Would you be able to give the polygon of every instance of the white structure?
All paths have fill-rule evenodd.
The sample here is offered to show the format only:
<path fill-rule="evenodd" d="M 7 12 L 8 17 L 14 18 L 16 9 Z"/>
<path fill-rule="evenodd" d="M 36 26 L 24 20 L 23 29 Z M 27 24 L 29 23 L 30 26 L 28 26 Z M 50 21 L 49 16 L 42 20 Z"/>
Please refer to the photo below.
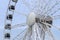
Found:
<path fill-rule="evenodd" d="M 27 24 L 28 26 L 24 35 L 22 39 L 23 40 L 44 40 L 45 38 L 45 33 L 48 32 L 46 33 L 51 34 L 50 37 L 54 40 L 53 36 L 50 32 L 50 30 L 52 23 L 53 20 L 52 17 L 43 15 L 37 14 L 33 12 L 31 13 L 27 16 L 26 26 Z M 16 25 L 12 27 L 15 28 L 17 26 L 24 26 L 26 24 L 19 24 L 21 25 Z"/>
<path fill-rule="evenodd" d="M 45 36 L 45 32 L 49 30 L 50 27 L 48 27 L 50 26 L 43 23 L 51 24 L 52 24 L 51 20 L 52 22 L 52 18 L 47 16 L 45 18 L 45 15 L 40 15 L 36 14 L 33 12 L 29 14 L 27 20 L 28 30 L 25 35 L 23 39 L 24 40 L 44 40 Z M 49 22 L 50 22 L 51 23 L 49 23 Z"/>
<path fill-rule="evenodd" d="M 50 0 L 43 7 L 41 2 L 44 2 L 41 0 L 41 2 L 40 2 L 40 0 L 37 1 L 37 0 L 34 0 L 36 4 L 35 4 L 35 6 L 33 7 L 33 4 L 31 8 L 30 7 L 29 5 L 32 5 L 26 2 L 25 2 L 25 0 L 22 0 L 24 4 L 26 5 L 27 7 L 30 8 L 30 11 L 31 13 L 29 15 L 26 15 L 26 14 L 20 14 L 23 15 L 27 17 L 26 23 L 25 24 L 18 24 L 13 26 L 10 26 L 12 30 L 13 28 L 16 28 L 18 26 L 18 27 L 25 26 L 25 25 L 28 25 L 28 27 L 26 28 L 26 32 L 24 33 L 24 36 L 22 37 L 22 39 L 19 38 L 19 40 L 45 40 L 45 37 L 46 35 L 45 34 L 46 34 L 46 31 L 49 34 L 49 36 L 51 38 L 50 40 L 55 40 L 55 38 L 53 36 L 51 32 L 50 29 L 53 26 L 52 23 L 53 23 L 53 19 L 54 17 L 51 16 L 47 14 L 52 10 L 52 8 L 54 8 L 59 2 L 57 2 L 50 9 L 49 6 L 46 5 L 49 5 Z M 11 14 L 13 15 L 12 13 L 16 12 L 16 11 L 14 11 L 16 9 L 14 8 L 16 4 L 16 3 L 14 3 L 14 6 L 12 6 L 12 8 L 13 9 Z M 17 38 L 17 36 L 13 39 L 13 40 L 15 40 L 15 38 Z M 52 13 L 58 12 L 56 11 Z M 15 2 L 16 0 L 12 1 Z M 12 20 L 9 21 L 12 22 Z M 11 7 L 8 8 L 10 9 Z M 33 1 L 31 1 L 33 3 Z M 19 12 L 17 12 L 18 14 Z M 11 11 L 11 10 L 8 10 Z M 50 14 L 53 15 L 53 14 Z M 7 39 L 10 40 L 10 39 Z M 41 4 L 40 4 L 41 3 Z M 10 6 L 10 5 L 9 5 Z M 56 27 L 57 28 L 57 27 Z M 10 30 L 11 31 L 11 30 Z M 18 39 L 17 39 L 18 40 Z"/>

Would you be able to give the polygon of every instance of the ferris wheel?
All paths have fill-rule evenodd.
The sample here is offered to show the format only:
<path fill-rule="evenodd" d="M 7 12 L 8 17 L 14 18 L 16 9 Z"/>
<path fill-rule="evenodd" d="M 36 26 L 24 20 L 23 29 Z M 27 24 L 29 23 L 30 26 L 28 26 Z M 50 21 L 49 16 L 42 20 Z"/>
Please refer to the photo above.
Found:
<path fill-rule="evenodd" d="M 53 1 L 52 0 L 9 0 L 9 3 L 8 4 L 7 12 L 6 12 L 5 26 L 4 26 L 4 39 L 3 40 L 55 40 L 54 36 L 51 31 L 52 28 L 55 28 L 57 29 L 60 30 L 60 28 L 56 27 L 55 25 L 53 25 L 53 21 L 57 19 L 60 19 L 60 14 L 58 13 L 60 11 L 60 6 L 59 5 L 60 5 L 60 1 L 57 0 L 53 0 Z M 11 35 L 12 30 L 15 30 L 19 28 L 21 28 L 25 30 L 22 30 L 22 31 L 20 30 L 21 32 L 19 33 L 17 32 L 18 30 L 16 31 L 17 35 L 14 38 L 11 39 L 12 36 Z M 46 39 L 46 36 L 48 34 L 48 36 L 47 39 Z M 13 25 L 13 21 L 15 23 L 15 25 Z M 23 17 L 25 17 L 24 20 Z M 17 20 L 18 22 L 15 22 Z M 21 5 L 23 5 L 22 7 Z M 23 20 L 21 20 L 22 18 Z M 23 24 L 22 22 L 24 22 Z M 19 25 L 18 23 L 20 23 Z M 22 13 L 21 10 L 22 10 Z M 14 19 L 14 18 L 16 18 Z M 13 33 L 13 34 L 15 34 Z M 18 2 L 19 2 L 19 3 Z M 21 8 L 20 7 L 21 7 Z M 24 8 L 25 8 L 25 9 Z M 21 15 L 22 15 L 22 16 Z M 17 19 L 18 19 L 18 20 Z M 14 21 L 15 20 L 15 21 Z M 21 20 L 21 21 L 20 20 Z M 22 28 L 23 27 L 23 28 Z"/>

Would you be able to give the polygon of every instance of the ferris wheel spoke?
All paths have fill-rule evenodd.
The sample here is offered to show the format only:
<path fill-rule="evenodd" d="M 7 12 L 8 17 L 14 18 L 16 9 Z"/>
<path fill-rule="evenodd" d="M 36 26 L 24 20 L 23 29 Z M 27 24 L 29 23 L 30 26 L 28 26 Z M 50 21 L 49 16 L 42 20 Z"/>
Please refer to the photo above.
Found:
<path fill-rule="evenodd" d="M 37 31 L 39 39 L 44 40 L 45 38 L 45 31 L 42 29 L 40 28 L 39 30 L 39 26 L 37 30 Z M 41 29 L 41 30 L 40 31 L 40 29 Z"/>
<path fill-rule="evenodd" d="M 36 30 L 31 32 L 36 35 L 34 35 L 35 40 L 39 40 L 40 38 L 40 32 L 38 24 L 35 24 L 32 28 L 34 27 L 34 30 Z"/>
<path fill-rule="evenodd" d="M 37 30 L 37 36 L 38 34 L 37 39 L 40 39 L 40 36 L 38 28 Z"/>
<path fill-rule="evenodd" d="M 48 37 L 50 37 L 54 40 L 55 40 L 55 39 L 51 31 L 50 30 L 49 28 L 48 31 L 47 31 L 50 36 Z M 48 26 L 47 25 L 47 27 L 48 27 Z"/>
<path fill-rule="evenodd" d="M 46 25 L 47 29 L 47 33 L 51 36 L 48 37 L 50 37 L 54 40 L 55 40 L 54 36 L 53 35 L 48 26 L 49 25 Z"/>
<path fill-rule="evenodd" d="M 27 17 L 28 15 L 26 13 L 22 13 L 17 11 L 14 11 L 14 12 Z"/>
<path fill-rule="evenodd" d="M 27 39 L 31 36 L 31 32 L 32 32 L 30 28 L 31 27 L 29 27 L 26 32 L 23 38 L 21 39 L 25 40 Z M 30 35 L 29 36 L 29 34 L 30 34 Z"/>
<path fill-rule="evenodd" d="M 50 15 L 53 15 L 59 11 L 60 11 L 60 8 L 59 8 Z"/>
<path fill-rule="evenodd" d="M 50 1 L 50 0 L 45 4 L 45 5 L 43 9 L 44 10 L 45 10 L 47 6 Z M 41 13 L 45 14 L 42 12 L 41 12 Z"/>
<path fill-rule="evenodd" d="M 55 15 L 57 16 L 52 16 L 53 19 L 60 19 L 60 15 Z"/>
<path fill-rule="evenodd" d="M 44 24 L 48 26 L 54 27 L 59 30 L 60 30 L 60 28 L 57 27 L 53 25 L 47 23 L 41 22 Z"/>
<path fill-rule="evenodd" d="M 28 3 L 24 0 L 21 0 L 24 2 L 22 2 L 30 11 L 32 10 L 28 8 L 30 8 L 30 4 Z"/>
<path fill-rule="evenodd" d="M 23 24 L 17 24 L 11 27 L 12 29 L 24 26 L 26 26 L 26 23 L 21 23 Z"/>
<path fill-rule="evenodd" d="M 42 26 L 39 22 L 38 27 L 39 25 L 39 29 L 41 32 L 40 28 L 41 29 L 45 32 L 44 26 L 43 28 Z"/>
<path fill-rule="evenodd" d="M 24 0 L 21 1 L 23 1 L 23 5 L 24 4 L 28 7 L 31 5 Z"/>
<path fill-rule="evenodd" d="M 24 33 L 24 30 L 25 32 L 27 28 L 26 28 L 15 37 L 12 39 L 15 40 L 16 38 L 19 39 L 21 38 L 17 38 L 22 35 L 20 34 Z"/>
<path fill-rule="evenodd" d="M 46 25 L 47 29 L 47 32 L 49 36 L 49 38 L 53 38 L 51 39 L 55 40 L 55 39 L 53 35 L 48 26 L 49 25 Z"/>
<path fill-rule="evenodd" d="M 39 28 L 38 29 L 40 34 L 40 38 L 43 40 L 45 39 L 45 33 L 46 31 L 44 27 L 46 25 L 42 26 L 42 24 L 38 23 Z"/>
<path fill-rule="evenodd" d="M 49 14 L 47 13 L 49 12 L 54 8 L 56 8 L 54 7 L 60 3 L 58 2 L 56 2 L 52 7 L 45 12 L 45 14 Z"/>

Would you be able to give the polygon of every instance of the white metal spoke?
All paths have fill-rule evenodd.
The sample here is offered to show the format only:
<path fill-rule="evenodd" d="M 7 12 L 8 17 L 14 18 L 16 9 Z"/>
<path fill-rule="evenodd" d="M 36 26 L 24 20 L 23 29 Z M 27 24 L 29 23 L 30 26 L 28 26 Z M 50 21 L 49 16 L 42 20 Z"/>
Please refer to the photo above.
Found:
<path fill-rule="evenodd" d="M 19 39 L 21 38 L 17 38 L 22 35 L 20 34 L 24 33 L 24 31 L 27 31 L 27 28 L 26 28 L 15 37 L 12 39 L 15 40 L 16 38 Z"/>
<path fill-rule="evenodd" d="M 50 37 L 54 40 L 56 39 L 54 37 L 48 26 L 49 25 L 50 27 L 50 24 L 46 23 L 47 24 L 43 23 L 44 24 L 46 25 L 48 34 L 49 34 L 49 38 Z"/>
<path fill-rule="evenodd" d="M 45 31 L 42 29 L 38 27 L 38 30 L 37 28 L 39 35 L 37 36 L 41 37 L 41 40 L 44 40 L 45 38 Z M 40 29 L 41 29 L 41 30 L 40 31 Z M 41 32 L 41 33 L 40 34 L 40 32 Z M 40 39 L 40 38 L 39 37 L 39 39 Z"/>
<path fill-rule="evenodd" d="M 38 40 L 40 39 L 39 27 L 37 27 L 37 30 Z"/>
<path fill-rule="evenodd" d="M 55 40 L 55 39 L 51 31 L 48 29 L 48 31 L 47 31 L 49 35 L 49 37 L 50 37 L 54 40 Z M 47 27 L 48 27 L 48 26 L 47 25 Z"/>
<path fill-rule="evenodd" d="M 14 12 L 27 17 L 28 15 L 26 13 L 22 13 L 15 10 Z"/>
<path fill-rule="evenodd" d="M 32 40 L 37 40 L 37 33 L 36 26 L 37 28 L 36 22 L 32 27 Z"/>
<path fill-rule="evenodd" d="M 43 27 L 43 24 L 38 23 L 39 29 L 38 27 L 39 30 L 41 39 L 44 40 L 45 36 L 45 33 L 46 31 L 44 27 L 46 26 L 44 25 Z"/>
<path fill-rule="evenodd" d="M 60 15 L 55 15 L 57 16 L 52 16 L 53 19 L 60 19 Z"/>
<path fill-rule="evenodd" d="M 45 33 L 45 28 L 42 26 L 43 24 L 38 23 L 39 29 L 44 29 L 43 30 Z M 45 26 L 45 25 L 44 24 L 44 26 Z M 40 30 L 40 31 L 41 31 L 42 30 Z"/>
<path fill-rule="evenodd" d="M 55 40 L 55 39 L 50 29 L 49 29 L 48 25 L 46 25 L 47 29 L 47 32 L 49 36 L 49 39 L 50 37 L 54 40 Z M 52 39 L 50 39 L 50 40 L 51 40 Z"/>
<path fill-rule="evenodd" d="M 36 29 L 36 40 L 40 40 L 41 39 L 40 34 L 41 29 L 40 31 L 39 29 L 39 27 L 36 22 L 35 26 L 36 24 L 35 28 L 36 26 L 35 31 Z"/>
<path fill-rule="evenodd" d="M 54 7 L 55 9 L 55 5 L 56 7 L 59 3 L 60 2 L 56 2 L 52 7 L 45 12 L 45 14 L 49 14 L 47 13 L 50 12 Z"/>
<path fill-rule="evenodd" d="M 23 38 L 21 39 L 26 40 L 28 39 L 25 37 L 28 37 L 28 33 L 30 33 L 31 29 L 30 31 L 30 27 L 29 27 L 26 32 Z"/>
<path fill-rule="evenodd" d="M 24 0 L 21 1 L 23 1 L 23 5 L 24 3 L 29 9 L 30 4 L 28 3 Z"/>
<path fill-rule="evenodd" d="M 44 40 L 45 38 L 45 34 L 46 30 L 45 25 L 39 23 L 38 26 L 39 24 L 39 28 L 41 40 Z"/>
<path fill-rule="evenodd" d="M 46 11 L 44 11 L 40 13 L 46 14 L 44 13 L 43 12 L 47 11 L 46 10 L 46 9 L 47 6 L 51 0 L 49 0 L 45 5 L 43 9 L 44 10 Z"/>
<path fill-rule="evenodd" d="M 60 8 L 59 8 L 50 15 L 53 15 L 59 11 L 60 11 Z"/>
<path fill-rule="evenodd" d="M 11 27 L 12 29 L 24 26 L 26 26 L 26 23 L 20 23 L 22 24 L 17 24 Z"/>
<path fill-rule="evenodd" d="M 24 2 L 22 2 L 31 12 L 30 6 L 31 5 L 24 0 L 21 0 Z"/>
<path fill-rule="evenodd" d="M 41 22 L 44 24 L 48 26 L 54 27 L 58 29 L 59 31 L 60 29 L 60 28 L 57 27 L 53 25 L 47 23 Z"/>

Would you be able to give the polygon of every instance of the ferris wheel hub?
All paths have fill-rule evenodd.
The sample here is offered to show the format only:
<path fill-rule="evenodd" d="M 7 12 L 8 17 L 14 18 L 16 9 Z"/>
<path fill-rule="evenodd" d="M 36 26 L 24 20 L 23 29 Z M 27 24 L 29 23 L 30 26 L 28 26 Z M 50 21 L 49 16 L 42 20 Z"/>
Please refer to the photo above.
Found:
<path fill-rule="evenodd" d="M 52 17 L 48 16 L 45 17 L 45 15 L 38 15 L 37 13 L 37 15 L 33 12 L 29 14 L 27 18 L 27 25 L 30 26 L 31 26 L 35 23 L 39 23 L 44 22 L 50 24 L 52 24 Z M 49 27 L 50 27 L 50 26 L 49 25 Z"/>
<path fill-rule="evenodd" d="M 27 18 L 27 22 L 28 26 L 30 26 L 35 23 L 35 20 L 36 14 L 33 12 L 29 14 Z"/>

